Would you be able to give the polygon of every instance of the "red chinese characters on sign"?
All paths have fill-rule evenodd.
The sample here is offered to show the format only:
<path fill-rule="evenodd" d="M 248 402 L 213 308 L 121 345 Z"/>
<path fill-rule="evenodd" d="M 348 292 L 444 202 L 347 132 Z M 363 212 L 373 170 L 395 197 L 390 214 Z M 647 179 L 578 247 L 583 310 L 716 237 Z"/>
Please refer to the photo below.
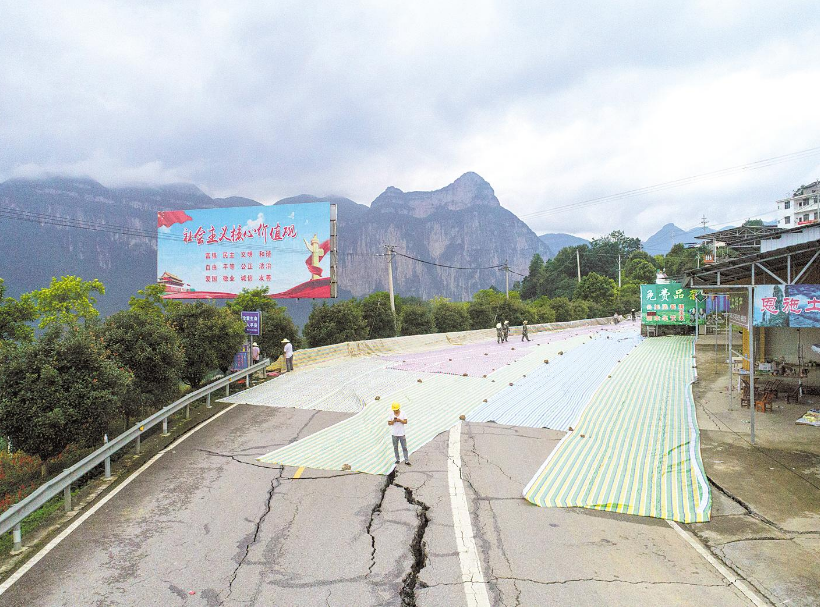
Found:
<path fill-rule="evenodd" d="M 217 236 L 217 228 L 212 225 L 207 231 L 201 226 L 192 232 L 188 227 L 183 229 L 183 243 L 194 243 L 198 245 L 205 245 L 218 244 L 224 242 L 242 242 L 252 239 L 262 239 L 265 244 L 270 239 L 276 241 L 297 237 L 297 231 L 295 225 L 283 226 L 277 223 L 273 228 L 262 222 L 257 228 L 249 229 L 240 225 L 228 226 L 221 226 Z"/>
<path fill-rule="evenodd" d="M 763 297 L 761 307 L 762 310 L 768 312 L 773 315 L 779 314 L 779 310 L 776 309 L 776 297 Z"/>
<path fill-rule="evenodd" d="M 805 309 L 806 312 L 820 311 L 820 300 L 815 298 L 810 298 Z"/>
<path fill-rule="evenodd" d="M 799 298 L 793 297 L 786 297 L 783 299 L 782 312 L 787 313 L 801 314 L 803 310 L 799 308 L 800 301 Z"/>

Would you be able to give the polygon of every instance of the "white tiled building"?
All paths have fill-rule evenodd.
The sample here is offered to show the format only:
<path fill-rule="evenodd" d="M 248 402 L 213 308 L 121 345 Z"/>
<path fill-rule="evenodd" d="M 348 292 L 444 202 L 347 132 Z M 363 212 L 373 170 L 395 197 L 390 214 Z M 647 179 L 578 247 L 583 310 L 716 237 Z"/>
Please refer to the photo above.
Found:
<path fill-rule="evenodd" d="M 802 186 L 796 190 L 790 198 L 777 201 L 778 213 L 778 227 L 787 229 L 820 221 L 820 179 L 808 185 Z"/>

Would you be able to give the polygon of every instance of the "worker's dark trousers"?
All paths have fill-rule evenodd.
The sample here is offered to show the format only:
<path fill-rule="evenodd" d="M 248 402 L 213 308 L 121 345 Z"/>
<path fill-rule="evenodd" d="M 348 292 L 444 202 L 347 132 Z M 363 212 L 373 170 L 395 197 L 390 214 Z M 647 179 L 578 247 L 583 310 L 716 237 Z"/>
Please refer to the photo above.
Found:
<path fill-rule="evenodd" d="M 404 456 L 405 461 L 409 461 L 409 457 L 406 442 L 406 436 L 392 436 L 392 439 L 395 457 L 395 461 L 398 462 L 400 461 L 399 454 L 399 443 L 401 444 Z"/>
<path fill-rule="evenodd" d="M 293 371 L 293 357 L 289 357 L 285 359 L 286 361 L 286 371 L 291 372 L 289 371 Z"/>
<path fill-rule="evenodd" d="M 524 333 L 526 334 L 522 334 L 522 338 L 521 341 L 524 341 L 526 339 L 528 341 L 530 341 L 530 337 L 529 339 L 528 334 Z"/>

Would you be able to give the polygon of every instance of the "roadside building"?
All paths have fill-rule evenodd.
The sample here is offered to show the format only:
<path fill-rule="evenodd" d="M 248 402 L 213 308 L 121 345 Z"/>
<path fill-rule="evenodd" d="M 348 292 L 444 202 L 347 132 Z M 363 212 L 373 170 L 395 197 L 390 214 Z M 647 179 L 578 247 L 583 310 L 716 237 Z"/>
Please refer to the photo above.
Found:
<path fill-rule="evenodd" d="M 820 220 L 820 180 L 801 186 L 794 191 L 791 197 L 783 199 L 777 201 L 778 219 L 778 228 L 785 229 L 811 224 Z"/>
<path fill-rule="evenodd" d="M 735 353 L 736 370 L 741 377 L 741 390 L 753 395 L 753 401 L 765 401 L 766 391 L 798 400 L 805 393 L 820 393 L 820 260 L 820 224 L 810 224 L 734 242 L 731 247 L 744 252 L 737 258 L 727 258 L 686 272 L 684 286 L 712 293 L 729 295 L 730 304 L 728 337 Z M 751 432 L 754 437 L 754 407 L 750 407 L 752 418 Z M 754 360 L 754 373 L 750 373 L 750 360 Z"/>

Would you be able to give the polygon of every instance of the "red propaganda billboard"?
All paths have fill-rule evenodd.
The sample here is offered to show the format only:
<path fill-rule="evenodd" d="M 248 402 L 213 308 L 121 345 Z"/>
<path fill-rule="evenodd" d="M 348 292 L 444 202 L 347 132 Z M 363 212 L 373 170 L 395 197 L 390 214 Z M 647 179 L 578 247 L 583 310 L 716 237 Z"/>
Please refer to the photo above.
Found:
<path fill-rule="evenodd" d="M 336 296 L 336 205 L 325 202 L 316 203 L 158 212 L 157 281 L 166 287 L 166 299 L 232 299 L 244 289 L 268 288 L 270 298 L 328 298 Z"/>

